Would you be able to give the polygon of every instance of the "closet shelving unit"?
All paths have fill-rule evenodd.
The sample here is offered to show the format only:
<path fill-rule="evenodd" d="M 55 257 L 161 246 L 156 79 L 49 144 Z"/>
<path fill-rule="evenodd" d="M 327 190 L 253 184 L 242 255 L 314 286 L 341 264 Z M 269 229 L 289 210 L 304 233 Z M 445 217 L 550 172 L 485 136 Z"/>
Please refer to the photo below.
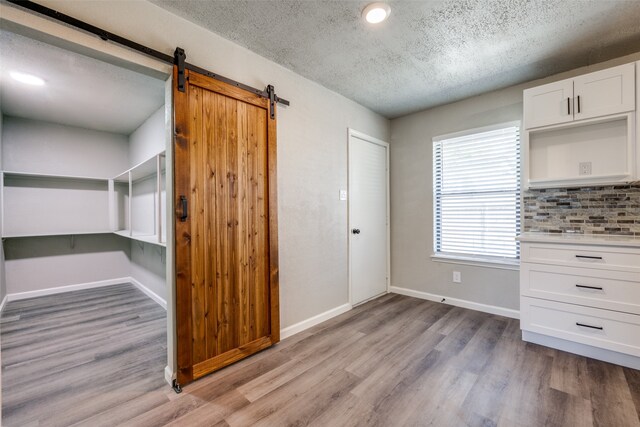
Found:
<path fill-rule="evenodd" d="M 166 201 L 164 184 L 165 174 L 165 153 L 162 152 L 137 165 L 113 179 L 109 186 L 113 188 L 112 195 L 112 227 L 114 233 L 131 239 L 162 246 L 166 246 L 166 234 L 163 225 L 163 214 Z"/>
<path fill-rule="evenodd" d="M 109 180 L 104 178 L 14 171 L 3 171 L 2 176 L 2 195 L 3 213 L 2 236 L 6 238 L 18 237 L 93 234 L 109 233 Z"/>
<path fill-rule="evenodd" d="M 165 188 L 165 152 L 154 156 L 113 178 L 53 174 L 13 171 L 0 171 L 0 199 L 3 216 L 0 231 L 3 238 L 98 234 L 114 233 L 132 239 L 166 247 L 166 233 L 163 223 L 163 213 L 166 205 Z"/>

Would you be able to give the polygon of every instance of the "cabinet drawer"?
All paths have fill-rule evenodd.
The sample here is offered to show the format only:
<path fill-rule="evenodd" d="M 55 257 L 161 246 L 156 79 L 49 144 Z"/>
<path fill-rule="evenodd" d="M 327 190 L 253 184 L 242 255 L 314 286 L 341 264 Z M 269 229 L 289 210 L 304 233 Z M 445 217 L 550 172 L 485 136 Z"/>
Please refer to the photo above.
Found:
<path fill-rule="evenodd" d="M 521 249 L 521 256 L 522 262 L 551 264 L 601 269 L 633 271 L 640 272 L 640 250 L 633 248 L 621 248 L 602 246 L 572 245 L 552 244 L 523 243 Z"/>
<path fill-rule="evenodd" d="M 629 313 L 640 314 L 640 273 L 557 266 L 541 264 L 534 264 L 522 263 L 521 268 L 521 295 L 583 305 L 599 308 L 621 311 Z"/>
<path fill-rule="evenodd" d="M 521 329 L 593 346 L 636 356 L 640 356 L 640 316 L 612 311 L 526 297 L 521 297 Z"/>

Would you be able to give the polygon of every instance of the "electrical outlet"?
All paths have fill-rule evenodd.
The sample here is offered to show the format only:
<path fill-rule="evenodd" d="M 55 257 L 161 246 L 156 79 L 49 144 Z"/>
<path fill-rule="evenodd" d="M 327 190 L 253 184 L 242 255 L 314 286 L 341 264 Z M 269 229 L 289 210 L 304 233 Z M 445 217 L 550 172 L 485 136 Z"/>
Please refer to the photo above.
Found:
<path fill-rule="evenodd" d="M 580 163 L 579 164 L 579 175 L 583 176 L 584 175 L 591 175 L 592 173 L 592 163 L 590 162 L 582 162 Z"/>
<path fill-rule="evenodd" d="M 348 200 L 347 199 L 347 191 L 345 190 L 340 190 L 339 193 L 339 200 L 344 201 Z"/>
<path fill-rule="evenodd" d="M 453 282 L 456 283 L 461 283 L 461 272 L 457 271 L 454 271 L 453 274 Z"/>

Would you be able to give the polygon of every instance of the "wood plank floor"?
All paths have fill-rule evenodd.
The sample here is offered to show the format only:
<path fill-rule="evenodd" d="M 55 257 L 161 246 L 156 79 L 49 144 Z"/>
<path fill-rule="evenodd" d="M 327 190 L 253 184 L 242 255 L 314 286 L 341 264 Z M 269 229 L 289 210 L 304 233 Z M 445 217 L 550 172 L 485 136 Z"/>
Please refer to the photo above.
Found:
<path fill-rule="evenodd" d="M 187 386 L 181 395 L 172 394 L 166 385 L 159 385 L 157 375 L 148 371 L 143 375 L 139 361 L 130 360 L 125 364 L 130 371 L 117 377 L 136 376 L 135 380 L 121 387 L 107 386 L 106 374 L 92 387 L 67 384 L 63 396 L 51 395 L 50 382 L 69 365 L 81 363 L 73 350 L 60 357 L 57 370 L 35 373 L 25 368 L 20 376 L 31 386 L 30 392 L 12 383 L 4 384 L 4 375 L 21 364 L 19 355 L 11 356 L 3 375 L 3 396 L 7 396 L 5 425 L 31 425 L 142 426 L 371 426 L 640 426 L 640 372 L 520 341 L 519 321 L 398 295 L 387 295 L 285 340 L 276 346 Z M 163 341 L 148 341 L 150 347 L 141 358 L 152 357 L 152 346 Z M 124 352 L 115 350 L 104 358 L 119 357 Z M 123 358 L 110 363 L 110 367 L 123 363 Z M 11 322 L 8 311 L 2 321 Z M 19 340 L 18 332 L 11 339 Z M 28 345 L 21 352 L 30 352 Z"/>
<path fill-rule="evenodd" d="M 68 425 L 119 405 L 124 405 L 130 400 L 151 391 L 167 390 L 163 372 L 166 362 L 166 311 L 130 283 L 18 301 L 9 302 L 0 317 L 2 376 L 2 426 Z"/>

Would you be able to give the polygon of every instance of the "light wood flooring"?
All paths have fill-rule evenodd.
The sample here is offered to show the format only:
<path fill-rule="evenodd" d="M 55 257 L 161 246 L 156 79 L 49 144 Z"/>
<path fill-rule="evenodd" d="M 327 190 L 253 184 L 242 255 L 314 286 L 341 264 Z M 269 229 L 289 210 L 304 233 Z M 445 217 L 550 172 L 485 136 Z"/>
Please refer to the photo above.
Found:
<path fill-rule="evenodd" d="M 108 325 L 109 316 L 76 336 L 72 341 L 87 340 L 86 348 L 106 347 L 109 339 L 126 341 L 116 350 L 98 349 L 99 360 L 92 361 L 87 355 L 46 337 L 45 330 L 34 332 L 37 339 L 28 339 L 30 327 L 19 326 L 18 308 L 13 304 L 3 316 L 3 344 L 25 342 L 21 350 L 12 353 L 12 347 L 2 352 L 5 425 L 31 425 L 142 426 L 407 426 L 640 426 L 640 371 L 624 368 L 520 341 L 519 321 L 398 295 L 387 295 L 285 340 L 278 345 L 187 386 L 178 396 L 162 383 L 162 365 L 157 348 L 164 346 L 162 324 L 144 340 L 135 339 L 139 333 Z M 158 314 L 153 306 L 146 306 L 144 319 L 128 319 L 133 328 L 150 329 Z M 56 307 L 49 321 L 42 315 L 40 328 L 54 332 L 60 327 L 56 316 L 69 316 Z M 88 382 L 80 381 L 83 355 L 97 378 Z M 54 363 L 46 358 L 46 353 L 61 352 Z M 96 336 L 103 327 L 103 337 L 98 344 Z M 67 310 L 78 305 L 69 300 Z M 86 328 L 85 320 L 75 328 Z M 54 392 L 55 382 L 63 384 Z M 94 310 L 83 310 L 89 316 Z"/>
<path fill-rule="evenodd" d="M 86 419 L 98 413 L 123 404 L 136 397 L 168 388 L 163 373 L 167 358 L 166 341 L 166 311 L 131 284 L 124 284 L 10 302 L 3 311 L 0 321 L 2 374 L 2 426 L 68 425 Z"/>

